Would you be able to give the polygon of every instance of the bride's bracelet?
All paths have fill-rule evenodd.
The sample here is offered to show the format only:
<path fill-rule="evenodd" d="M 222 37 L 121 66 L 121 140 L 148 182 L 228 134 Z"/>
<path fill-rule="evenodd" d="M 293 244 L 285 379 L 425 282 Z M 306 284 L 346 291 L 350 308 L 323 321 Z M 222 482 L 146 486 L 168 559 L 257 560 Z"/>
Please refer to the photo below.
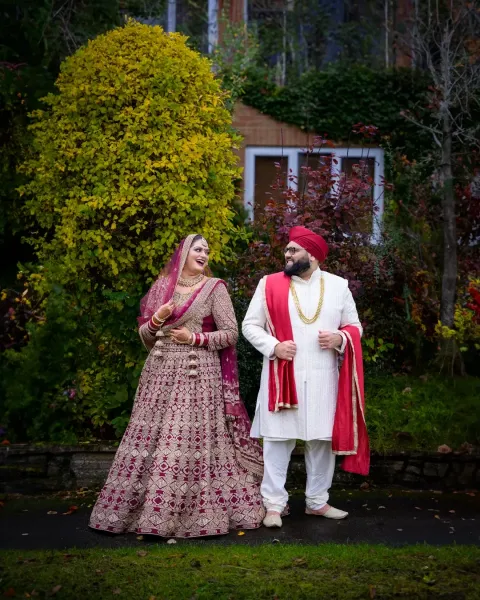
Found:
<path fill-rule="evenodd" d="M 164 318 L 163 320 L 158 318 L 155 313 L 152 316 L 152 320 L 155 326 L 160 327 L 164 324 L 165 320 Z"/>

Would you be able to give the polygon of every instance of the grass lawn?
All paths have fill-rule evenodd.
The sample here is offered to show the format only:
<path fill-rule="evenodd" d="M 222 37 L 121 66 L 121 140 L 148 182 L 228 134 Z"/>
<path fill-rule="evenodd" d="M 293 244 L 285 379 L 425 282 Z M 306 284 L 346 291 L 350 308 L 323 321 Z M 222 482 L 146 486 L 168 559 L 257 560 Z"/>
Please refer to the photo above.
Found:
<path fill-rule="evenodd" d="M 284 546 L 276 544 L 252 548 L 247 546 L 213 547 L 198 546 L 179 547 L 163 545 L 144 549 L 41 551 L 9 551 L 1 554 L 0 595 L 12 598 L 50 598 L 84 600 L 123 598 L 137 600 L 196 599 L 253 599 L 294 599 L 413 598 L 479 599 L 480 595 L 480 548 L 453 546 L 440 548 L 421 546 L 392 549 L 381 546 L 355 545 Z"/>

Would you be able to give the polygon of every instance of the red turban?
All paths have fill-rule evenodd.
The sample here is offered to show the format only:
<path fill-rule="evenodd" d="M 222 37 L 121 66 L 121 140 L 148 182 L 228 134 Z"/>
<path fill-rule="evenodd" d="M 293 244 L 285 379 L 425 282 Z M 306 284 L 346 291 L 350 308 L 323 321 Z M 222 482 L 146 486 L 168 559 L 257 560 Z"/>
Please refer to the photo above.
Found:
<path fill-rule="evenodd" d="M 326 258 L 328 254 L 328 246 L 325 240 L 319 235 L 301 226 L 296 226 L 291 228 L 289 234 L 289 241 L 296 243 L 306 250 L 320 262 L 323 262 Z"/>

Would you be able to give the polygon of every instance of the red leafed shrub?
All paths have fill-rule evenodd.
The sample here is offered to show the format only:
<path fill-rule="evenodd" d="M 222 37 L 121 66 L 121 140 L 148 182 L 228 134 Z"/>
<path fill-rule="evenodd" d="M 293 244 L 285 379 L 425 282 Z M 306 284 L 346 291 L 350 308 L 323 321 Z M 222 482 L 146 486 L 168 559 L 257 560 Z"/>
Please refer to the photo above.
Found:
<path fill-rule="evenodd" d="M 332 145 L 328 140 L 318 137 L 311 147 L 307 149 L 308 161 L 299 179 L 291 174 L 282 175 L 280 163 L 277 167 L 277 179 L 273 184 L 264 208 L 255 210 L 255 219 L 252 224 L 253 240 L 248 249 L 239 259 L 240 268 L 236 274 L 236 284 L 248 295 L 252 294 L 260 278 L 267 273 L 283 270 L 284 262 L 283 251 L 288 241 L 288 230 L 295 225 L 302 225 L 323 236 L 329 244 L 330 251 L 326 266 L 329 270 L 349 279 L 352 292 L 358 292 L 362 284 L 358 276 L 362 264 L 362 272 L 370 264 L 370 276 L 382 265 L 372 260 L 376 254 L 371 245 L 373 220 L 375 212 L 374 200 L 372 193 L 373 181 L 362 164 L 354 166 L 352 175 L 335 174 L 336 159 L 320 154 L 321 149 Z"/>
<path fill-rule="evenodd" d="M 392 367 L 395 360 L 400 367 L 404 357 L 406 330 L 413 327 L 406 319 L 403 295 L 404 277 L 402 262 L 393 240 L 380 233 L 373 240 L 373 222 L 376 217 L 376 204 L 373 195 L 373 182 L 363 161 L 354 166 L 348 175 L 338 173 L 333 144 L 323 138 L 316 138 L 314 144 L 307 149 L 308 161 L 298 179 L 290 173 L 282 175 L 281 166 L 277 167 L 277 179 L 272 185 L 265 207 L 255 210 L 255 219 L 251 226 L 253 230 L 252 242 L 246 251 L 237 259 L 233 280 L 237 298 L 243 296 L 244 300 L 237 300 L 238 315 L 240 319 L 261 277 L 284 268 L 284 249 L 288 242 L 288 231 L 292 226 L 302 225 L 322 235 L 329 245 L 330 252 L 322 268 L 347 279 L 351 290 L 356 300 L 368 344 L 364 344 L 366 359 L 380 368 L 387 360 Z M 355 130 L 370 140 L 376 128 L 358 125 Z M 320 154 L 322 148 L 333 147 L 331 156 Z M 374 191 L 377 196 L 384 193 L 386 186 Z M 364 148 L 364 157 L 368 159 L 368 148 Z"/>

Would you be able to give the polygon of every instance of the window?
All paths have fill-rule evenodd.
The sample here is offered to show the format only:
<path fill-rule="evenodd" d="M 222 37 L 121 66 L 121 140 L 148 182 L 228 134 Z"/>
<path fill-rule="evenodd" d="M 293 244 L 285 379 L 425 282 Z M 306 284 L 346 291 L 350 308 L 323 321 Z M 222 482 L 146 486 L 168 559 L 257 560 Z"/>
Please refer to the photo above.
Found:
<path fill-rule="evenodd" d="M 286 178 L 288 173 L 288 160 L 284 157 L 259 155 L 255 157 L 255 180 L 254 189 L 253 210 L 259 207 L 263 208 L 270 198 L 275 197 L 275 192 L 270 187 L 277 179 L 279 175 L 278 167 L 275 165 L 280 164 L 280 174 L 282 179 Z"/>
<path fill-rule="evenodd" d="M 291 169 L 291 174 L 298 177 L 298 186 L 304 185 L 301 173 L 301 167 L 306 164 L 306 157 L 305 150 L 301 148 L 259 147 L 246 147 L 245 154 L 244 203 L 251 219 L 255 217 L 255 207 L 263 206 L 268 198 L 267 192 L 271 192 L 270 185 L 274 182 L 277 175 L 274 163 L 280 163 L 282 167 L 282 172 L 288 173 Z M 379 239 L 384 206 L 383 189 L 382 183 L 384 174 L 384 151 L 379 148 L 341 148 L 326 148 L 313 156 L 309 157 L 310 166 L 315 167 L 315 161 L 322 161 L 329 160 L 334 174 L 342 173 L 351 174 L 355 164 L 367 169 L 374 182 L 372 190 L 373 198 L 377 209 L 372 217 L 371 226 L 367 228 L 372 231 L 372 242 Z M 296 188 L 297 182 L 288 182 L 289 187 Z M 362 230 L 366 230 L 366 225 L 362 224 Z"/>

